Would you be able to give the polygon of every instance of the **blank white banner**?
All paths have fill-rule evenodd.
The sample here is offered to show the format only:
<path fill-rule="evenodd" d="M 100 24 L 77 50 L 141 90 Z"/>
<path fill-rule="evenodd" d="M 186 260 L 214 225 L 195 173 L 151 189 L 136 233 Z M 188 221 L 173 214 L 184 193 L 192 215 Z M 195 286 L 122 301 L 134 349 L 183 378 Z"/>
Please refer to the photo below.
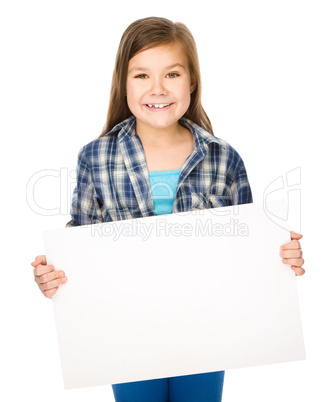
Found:
<path fill-rule="evenodd" d="M 305 354 L 295 275 L 290 266 L 282 263 L 279 253 L 279 246 L 290 241 L 290 232 L 270 219 L 272 215 L 282 217 L 286 214 L 286 202 L 270 201 L 271 215 L 261 203 L 209 209 L 54 230 L 44 232 L 47 260 L 57 270 L 65 270 L 68 282 L 60 287 L 53 299 L 54 310 L 65 388 L 86 387 L 209 372 L 305 359 Z"/>

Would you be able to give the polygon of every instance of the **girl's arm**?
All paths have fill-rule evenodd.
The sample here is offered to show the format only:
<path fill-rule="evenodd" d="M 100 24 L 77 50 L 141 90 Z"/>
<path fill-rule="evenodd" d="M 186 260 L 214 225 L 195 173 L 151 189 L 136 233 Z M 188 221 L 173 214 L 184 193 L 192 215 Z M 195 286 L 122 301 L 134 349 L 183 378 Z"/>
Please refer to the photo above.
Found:
<path fill-rule="evenodd" d="M 103 222 L 101 211 L 96 199 L 95 189 L 93 184 L 91 172 L 88 162 L 84 154 L 84 147 L 82 147 L 78 154 L 78 160 L 76 172 L 76 186 L 73 193 L 71 208 L 71 215 L 72 219 L 66 224 L 66 227 L 85 225 L 99 223 Z"/>

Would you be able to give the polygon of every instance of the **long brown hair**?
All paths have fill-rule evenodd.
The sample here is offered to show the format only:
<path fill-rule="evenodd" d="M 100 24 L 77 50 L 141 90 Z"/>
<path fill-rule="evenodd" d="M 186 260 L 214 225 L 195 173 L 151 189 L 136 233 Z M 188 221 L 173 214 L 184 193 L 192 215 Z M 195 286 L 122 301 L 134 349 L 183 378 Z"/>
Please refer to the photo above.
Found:
<path fill-rule="evenodd" d="M 107 133 L 117 124 L 131 116 L 132 114 L 127 104 L 126 93 L 126 83 L 129 60 L 139 52 L 161 45 L 172 45 L 177 43 L 181 44 L 187 58 L 190 74 L 194 76 L 196 81 L 196 87 L 191 94 L 190 106 L 184 116 L 197 124 L 213 135 L 213 131 L 211 123 L 201 104 L 201 82 L 200 69 L 196 45 L 193 37 L 190 31 L 183 23 L 177 22 L 175 23 L 165 18 L 155 17 L 148 17 L 134 21 L 128 26 L 122 36 L 117 53 L 115 63 L 112 79 L 110 97 L 106 123 L 100 136 L 101 137 Z"/>

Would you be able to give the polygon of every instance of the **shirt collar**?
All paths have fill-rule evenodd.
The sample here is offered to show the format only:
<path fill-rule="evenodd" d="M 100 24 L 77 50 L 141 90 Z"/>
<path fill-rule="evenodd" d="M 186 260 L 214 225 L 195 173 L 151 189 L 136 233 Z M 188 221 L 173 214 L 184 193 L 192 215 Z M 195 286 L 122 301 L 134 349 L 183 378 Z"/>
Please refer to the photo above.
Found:
<path fill-rule="evenodd" d="M 209 143 L 213 142 L 217 143 L 225 149 L 227 148 L 221 139 L 211 134 L 201 127 L 186 117 L 182 117 L 179 121 L 180 124 L 189 129 L 193 133 L 194 139 L 194 149 L 201 149 L 206 148 Z M 130 138 L 136 134 L 135 127 L 136 123 L 136 119 L 134 115 L 132 115 L 126 119 L 113 127 L 109 132 L 104 135 L 107 136 L 113 133 L 118 131 L 118 141 L 120 142 Z"/>

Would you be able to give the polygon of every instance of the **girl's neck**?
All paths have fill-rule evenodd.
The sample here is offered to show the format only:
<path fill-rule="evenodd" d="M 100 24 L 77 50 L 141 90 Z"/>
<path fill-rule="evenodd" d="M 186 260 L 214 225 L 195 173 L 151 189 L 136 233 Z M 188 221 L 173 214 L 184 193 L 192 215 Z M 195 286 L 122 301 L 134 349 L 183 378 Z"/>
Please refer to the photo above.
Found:
<path fill-rule="evenodd" d="M 154 128 L 150 126 L 144 124 L 136 119 L 136 132 L 140 138 L 143 145 L 158 147 L 173 146 L 171 145 L 177 144 L 184 140 L 185 136 L 187 134 L 188 130 L 177 122 L 169 127 L 162 128 Z"/>

